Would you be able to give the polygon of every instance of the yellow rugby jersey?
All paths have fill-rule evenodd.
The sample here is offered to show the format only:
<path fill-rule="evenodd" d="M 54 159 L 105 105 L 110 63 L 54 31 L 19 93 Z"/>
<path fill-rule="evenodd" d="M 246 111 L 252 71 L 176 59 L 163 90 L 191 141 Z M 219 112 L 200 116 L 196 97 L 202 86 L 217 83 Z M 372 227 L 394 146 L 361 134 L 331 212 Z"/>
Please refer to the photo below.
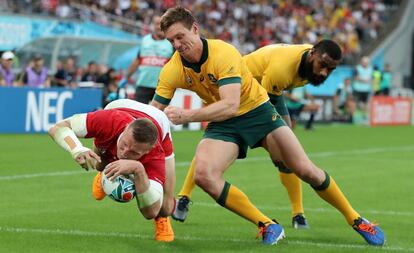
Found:
<path fill-rule="evenodd" d="M 179 88 L 190 90 L 198 94 L 205 104 L 209 105 L 220 100 L 219 89 L 220 86 L 232 83 L 241 83 L 241 92 L 240 105 L 238 115 L 241 115 L 254 109 L 269 99 L 266 92 L 252 76 L 245 62 L 235 47 L 223 41 L 219 40 L 202 39 L 203 45 L 203 52 L 199 63 L 190 63 L 184 60 L 176 51 L 168 63 L 162 69 L 160 75 L 154 98 L 157 102 L 168 105 L 172 98 L 176 89 Z"/>
<path fill-rule="evenodd" d="M 265 88 L 268 93 L 276 95 L 282 95 L 283 90 L 290 89 L 297 87 L 303 86 L 308 83 L 308 80 L 301 78 L 298 73 L 299 67 L 304 53 L 310 50 L 313 46 L 309 44 L 292 45 L 282 44 L 276 44 L 272 45 L 269 45 L 259 49 L 243 57 L 246 61 L 247 65 L 253 76 Z"/>

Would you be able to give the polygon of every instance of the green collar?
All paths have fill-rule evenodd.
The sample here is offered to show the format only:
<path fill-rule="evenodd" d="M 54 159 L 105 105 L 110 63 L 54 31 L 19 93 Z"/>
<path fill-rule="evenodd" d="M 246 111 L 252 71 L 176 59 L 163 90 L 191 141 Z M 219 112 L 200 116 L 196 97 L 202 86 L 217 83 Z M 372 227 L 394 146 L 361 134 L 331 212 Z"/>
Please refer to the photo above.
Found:
<path fill-rule="evenodd" d="M 200 61 L 197 63 L 191 63 L 187 61 L 182 57 L 181 58 L 183 65 L 186 67 L 193 69 L 196 73 L 200 73 L 202 64 L 207 60 L 208 56 L 208 44 L 206 39 L 202 38 L 200 38 L 203 44 L 203 49 Z"/>
<path fill-rule="evenodd" d="M 309 50 L 304 52 L 301 58 L 301 60 L 298 71 L 299 76 L 303 79 L 306 79 L 306 73 L 305 66 L 307 59 L 309 51 Z"/>

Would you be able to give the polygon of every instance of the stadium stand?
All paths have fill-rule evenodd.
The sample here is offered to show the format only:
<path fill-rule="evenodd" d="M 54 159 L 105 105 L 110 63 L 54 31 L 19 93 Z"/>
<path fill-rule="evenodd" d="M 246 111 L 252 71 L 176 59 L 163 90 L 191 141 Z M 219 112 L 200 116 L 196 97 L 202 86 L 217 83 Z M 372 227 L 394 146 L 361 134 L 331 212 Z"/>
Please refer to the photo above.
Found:
<path fill-rule="evenodd" d="M 313 0 L 309 1 L 233 1 L 225 1 L 221 0 L 211 1 L 193 1 L 157 0 L 149 1 L 127 0 L 76 0 L 72 1 L 42 0 L 31 0 L 30 8 L 27 8 L 26 0 L 7 0 L 0 8 L 17 13 L 30 13 L 63 18 L 73 18 L 91 20 L 101 24 L 108 25 L 141 35 L 147 34 L 152 16 L 156 13 L 161 13 L 169 7 L 179 4 L 187 8 L 191 9 L 201 24 L 204 36 L 208 38 L 219 38 L 230 42 L 238 47 L 243 54 L 248 53 L 264 45 L 275 43 L 314 43 L 323 38 L 332 38 L 340 43 L 345 53 L 344 63 L 356 63 L 362 52 L 366 53 L 366 48 L 372 48 L 369 42 L 373 42 L 390 29 L 386 29 L 389 20 L 395 20 L 394 16 L 398 15 L 399 8 L 405 1 L 392 0 L 332 1 Z"/>

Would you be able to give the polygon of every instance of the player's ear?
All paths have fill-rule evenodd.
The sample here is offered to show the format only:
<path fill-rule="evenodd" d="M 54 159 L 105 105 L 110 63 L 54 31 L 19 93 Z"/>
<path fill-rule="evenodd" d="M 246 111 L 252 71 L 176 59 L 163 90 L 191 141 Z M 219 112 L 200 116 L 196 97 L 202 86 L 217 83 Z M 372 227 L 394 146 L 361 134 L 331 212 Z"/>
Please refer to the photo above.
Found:
<path fill-rule="evenodd" d="M 191 30 L 195 33 L 193 34 L 197 34 L 198 36 L 199 32 L 199 27 L 197 23 L 195 21 L 192 25 Z"/>
<path fill-rule="evenodd" d="M 315 52 L 314 48 L 311 48 L 308 53 L 308 56 L 311 57 L 315 54 Z"/>

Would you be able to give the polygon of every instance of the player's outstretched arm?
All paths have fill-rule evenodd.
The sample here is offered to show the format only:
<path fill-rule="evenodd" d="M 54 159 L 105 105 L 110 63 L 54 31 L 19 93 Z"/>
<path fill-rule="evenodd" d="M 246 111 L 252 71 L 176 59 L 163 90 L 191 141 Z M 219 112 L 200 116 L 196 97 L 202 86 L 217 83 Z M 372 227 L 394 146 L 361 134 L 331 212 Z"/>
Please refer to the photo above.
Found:
<path fill-rule="evenodd" d="M 86 114 L 78 114 L 59 122 L 52 126 L 49 130 L 49 134 L 56 143 L 71 154 L 72 156 L 79 165 L 86 170 L 90 168 L 96 169 L 97 163 L 100 163 L 101 161 L 100 157 L 94 152 L 88 148 L 84 147 L 76 135 L 83 137 L 86 135 Z"/>
<path fill-rule="evenodd" d="M 236 116 L 238 112 L 240 104 L 240 99 L 241 87 L 240 83 L 235 83 L 222 86 L 219 88 L 220 100 L 209 105 L 198 109 L 185 109 L 178 107 L 172 106 L 168 106 L 164 111 L 167 116 L 172 123 L 176 124 L 182 124 L 190 122 L 214 121 L 216 122 L 223 121 Z"/>
<path fill-rule="evenodd" d="M 110 180 L 115 180 L 115 178 L 121 175 L 128 176 L 132 174 L 134 175 L 134 181 L 137 197 L 138 206 L 140 211 L 146 219 L 151 219 L 155 218 L 159 214 L 163 200 L 163 188 L 161 184 L 153 180 L 149 179 L 141 162 L 134 160 L 121 159 L 111 163 L 107 165 L 105 169 L 105 173 L 106 177 Z"/>

